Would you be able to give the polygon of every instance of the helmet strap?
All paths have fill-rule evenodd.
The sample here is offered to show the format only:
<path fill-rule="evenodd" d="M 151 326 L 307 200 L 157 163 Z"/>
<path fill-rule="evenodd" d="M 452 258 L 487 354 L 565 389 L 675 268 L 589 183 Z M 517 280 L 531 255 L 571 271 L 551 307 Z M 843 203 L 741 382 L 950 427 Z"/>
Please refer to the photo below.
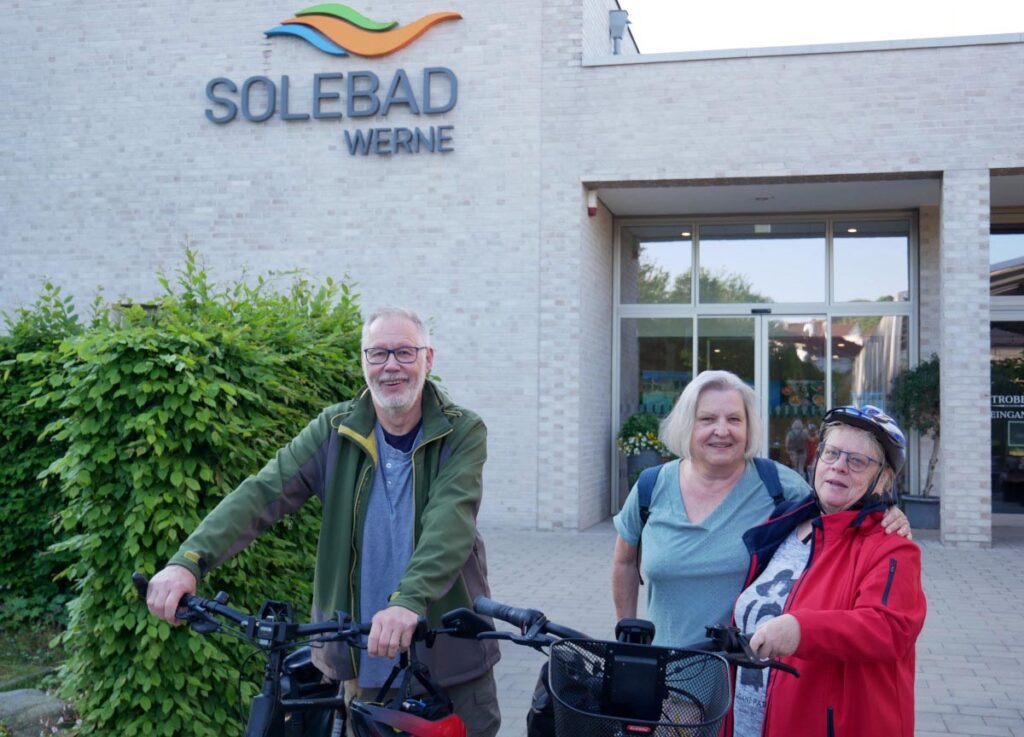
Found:
<path fill-rule="evenodd" d="M 872 479 L 870 484 L 861 497 L 856 500 L 847 510 L 862 509 L 865 505 L 865 501 L 872 495 L 880 480 L 881 476 L 885 469 L 885 465 L 881 465 Z M 817 491 L 812 481 L 812 493 L 820 513 L 824 515 L 829 513 L 823 507 Z M 890 495 L 887 493 L 879 500 L 891 499 Z M 821 460 L 816 462 L 813 470 L 816 472 L 817 463 Z"/>

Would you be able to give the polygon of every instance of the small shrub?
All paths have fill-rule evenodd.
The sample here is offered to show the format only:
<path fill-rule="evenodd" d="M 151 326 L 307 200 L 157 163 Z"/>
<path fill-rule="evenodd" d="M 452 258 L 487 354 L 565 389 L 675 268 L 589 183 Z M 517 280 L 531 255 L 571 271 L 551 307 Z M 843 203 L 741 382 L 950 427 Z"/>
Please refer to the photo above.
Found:
<path fill-rule="evenodd" d="M 253 287 L 241 282 L 222 290 L 213 284 L 193 253 L 187 251 L 185 264 L 174 280 L 162 279 L 166 294 L 154 310 L 127 306 L 116 324 L 106 324 L 66 340 L 58 351 L 62 368 L 51 375 L 35 406 L 61 412 L 46 434 L 68 450 L 48 469 L 48 478 L 58 482 L 66 503 L 57 523 L 63 539 L 54 549 L 75 557 L 65 572 L 78 594 L 69 606 L 69 626 L 62 638 L 70 655 L 61 672 L 63 697 L 73 699 L 81 718 L 81 735 L 223 735 L 236 702 L 238 649 L 153 619 L 129 585 L 133 569 L 152 574 L 162 566 L 197 523 L 229 491 L 264 462 L 328 404 L 351 397 L 360 385 L 358 309 L 348 286 L 329 281 L 318 288 L 294 275 L 286 292 L 275 292 L 274 281 L 259 279 Z M 235 606 L 254 610 L 264 598 L 291 599 L 300 609 L 310 598 L 319 512 L 317 505 L 309 504 L 207 578 L 206 587 L 228 591 Z"/>
<path fill-rule="evenodd" d="M 62 507 L 60 495 L 40 484 L 37 476 L 64 452 L 62 444 L 39 439 L 54 416 L 52 408 L 41 408 L 29 402 L 34 388 L 57 368 L 57 347 L 63 339 L 80 333 L 83 329 L 70 298 L 62 295 L 59 287 L 47 282 L 35 303 L 4 317 L 7 334 L 0 338 L 0 451 L 0 484 L 4 497 L 0 510 L 0 615 L 6 624 L 54 622 L 63 618 L 64 605 L 68 599 L 66 582 L 54 581 L 55 574 L 67 566 L 71 555 L 47 552 L 55 538 L 50 523 Z"/>

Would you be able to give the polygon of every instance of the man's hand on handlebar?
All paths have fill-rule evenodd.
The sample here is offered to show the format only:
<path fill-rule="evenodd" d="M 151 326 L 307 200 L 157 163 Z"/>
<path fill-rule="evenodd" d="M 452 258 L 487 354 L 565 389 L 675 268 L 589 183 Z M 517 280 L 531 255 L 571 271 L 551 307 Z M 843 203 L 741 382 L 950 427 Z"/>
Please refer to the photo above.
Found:
<path fill-rule="evenodd" d="M 371 656 L 393 658 L 400 652 L 408 651 L 420 618 L 416 613 L 403 607 L 395 605 L 379 611 L 373 617 L 367 644 L 367 653 Z"/>
<path fill-rule="evenodd" d="M 182 624 L 175 616 L 181 598 L 186 594 L 196 595 L 197 583 L 195 576 L 186 568 L 176 565 L 169 565 L 150 579 L 146 598 L 147 606 L 153 615 L 175 626 Z"/>

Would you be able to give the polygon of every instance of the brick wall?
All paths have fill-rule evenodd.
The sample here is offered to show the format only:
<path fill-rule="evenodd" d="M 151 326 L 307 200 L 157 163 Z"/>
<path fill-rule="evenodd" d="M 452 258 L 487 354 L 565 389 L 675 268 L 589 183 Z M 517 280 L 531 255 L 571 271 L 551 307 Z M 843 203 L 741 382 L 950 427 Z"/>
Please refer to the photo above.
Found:
<path fill-rule="evenodd" d="M 990 454 L 989 317 L 988 309 L 989 265 L 990 180 L 988 168 L 947 170 L 943 177 L 941 242 L 939 264 L 941 330 L 942 386 L 941 405 L 942 429 L 940 465 L 944 483 L 941 504 L 943 541 L 971 545 L 987 545 L 991 543 Z"/>
<path fill-rule="evenodd" d="M 611 354 L 611 215 L 586 219 L 584 189 L 597 181 L 732 181 L 745 178 L 955 172 L 941 210 L 922 215 L 922 282 L 944 289 L 943 312 L 965 300 L 974 335 L 988 335 L 980 306 L 987 291 L 978 252 L 971 252 L 966 282 L 941 270 L 961 266 L 949 242 L 979 243 L 978 202 L 962 203 L 964 187 L 995 164 L 1009 171 L 1024 167 L 1024 103 L 1015 74 L 1024 60 L 1024 43 L 642 64 L 607 64 L 607 1 L 573 0 L 445 3 L 465 19 L 444 24 L 390 57 L 334 59 L 295 39 L 265 39 L 261 32 L 299 8 L 267 0 L 122 7 L 38 1 L 9 7 L 2 33 L 0 95 L 8 103 L 0 125 L 0 310 L 30 301 L 47 275 L 85 304 L 101 284 L 108 298 L 154 296 L 154 270 L 180 262 L 181 243 L 188 238 L 220 278 L 299 267 L 316 276 L 352 277 L 368 309 L 384 301 L 410 304 L 435 323 L 438 373 L 457 400 L 482 413 L 491 430 L 483 521 L 523 527 L 579 527 L 601 518 L 607 508 Z M 372 69 L 386 85 L 398 67 L 417 77 L 426 66 L 448 66 L 459 76 L 459 104 L 450 112 L 430 119 L 399 108 L 387 117 L 214 125 L 205 119 L 204 85 L 212 77 L 290 76 L 293 102 L 308 105 L 313 73 Z M 967 389 L 967 376 L 987 376 L 987 345 L 980 347 L 948 401 L 955 416 L 970 415 L 961 433 L 973 486 L 956 483 L 943 511 L 959 526 L 981 508 L 987 481 L 987 426 L 979 426 L 986 398 Z M 454 125 L 452 154 L 349 156 L 344 130 L 433 124 Z M 358 9 L 367 15 L 406 23 L 440 8 L 430 0 L 369 0 Z M 938 308 L 933 291 L 922 289 L 922 346 L 957 350 L 952 328 L 927 316 Z M 984 529 L 968 528 L 966 542 L 984 537 Z M 53 19 L 73 32 L 55 37 Z"/>

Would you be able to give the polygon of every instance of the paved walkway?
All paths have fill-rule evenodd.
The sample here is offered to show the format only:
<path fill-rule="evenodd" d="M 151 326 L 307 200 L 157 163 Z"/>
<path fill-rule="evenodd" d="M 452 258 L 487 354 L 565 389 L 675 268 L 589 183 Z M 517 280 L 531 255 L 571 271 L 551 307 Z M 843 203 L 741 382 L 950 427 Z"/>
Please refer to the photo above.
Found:
<path fill-rule="evenodd" d="M 924 584 L 930 610 L 917 647 L 917 736 L 1024 737 L 1024 528 L 996 528 L 991 550 L 968 550 L 943 546 L 932 531 L 916 533 L 923 555 Z M 505 603 L 542 609 L 550 618 L 598 636 L 608 636 L 614 629 L 610 595 L 610 559 L 615 533 L 609 521 L 583 532 L 537 532 L 484 528 L 493 598 Z M 503 658 L 496 671 L 503 715 L 502 737 L 525 737 L 525 718 L 542 656 L 526 648 L 503 643 Z"/>

